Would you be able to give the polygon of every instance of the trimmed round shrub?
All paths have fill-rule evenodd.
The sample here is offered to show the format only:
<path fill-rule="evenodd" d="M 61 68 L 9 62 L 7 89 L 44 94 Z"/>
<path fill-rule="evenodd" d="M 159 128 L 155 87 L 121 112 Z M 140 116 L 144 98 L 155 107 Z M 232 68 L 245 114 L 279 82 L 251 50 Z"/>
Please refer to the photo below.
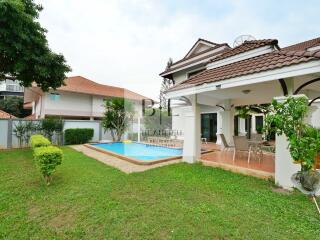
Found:
<path fill-rule="evenodd" d="M 71 128 L 73 129 L 69 129 L 65 130 L 65 144 L 69 145 L 72 144 L 81 144 L 89 142 L 93 137 L 94 133 L 94 129 L 90 128 Z"/>
<path fill-rule="evenodd" d="M 30 143 L 32 148 L 44 147 L 52 145 L 51 144 L 51 143 L 48 139 L 43 136 L 39 134 L 37 135 L 32 135 L 30 139 Z"/>
<path fill-rule="evenodd" d="M 51 180 L 51 176 L 55 171 L 56 167 L 61 164 L 63 158 L 63 154 L 62 150 L 57 147 L 53 146 L 48 146 L 46 147 L 39 147 L 34 149 L 34 159 L 37 165 L 47 184 L 50 184 Z"/>

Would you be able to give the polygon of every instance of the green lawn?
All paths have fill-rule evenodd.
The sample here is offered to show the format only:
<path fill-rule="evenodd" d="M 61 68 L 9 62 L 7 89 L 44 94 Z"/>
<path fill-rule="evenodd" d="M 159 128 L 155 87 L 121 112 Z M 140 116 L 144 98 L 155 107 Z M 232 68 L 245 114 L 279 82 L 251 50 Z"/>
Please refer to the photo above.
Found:
<path fill-rule="evenodd" d="M 54 175 L 53 183 L 49 187 L 45 186 L 33 162 L 31 150 L 0 152 L 0 239 L 104 239 L 265 239 L 320 239 L 320 219 L 313 204 L 304 196 L 296 192 L 288 195 L 274 192 L 271 184 L 265 181 L 199 165 L 177 164 L 139 173 L 127 175 L 66 147 L 64 147 L 65 159 Z"/>

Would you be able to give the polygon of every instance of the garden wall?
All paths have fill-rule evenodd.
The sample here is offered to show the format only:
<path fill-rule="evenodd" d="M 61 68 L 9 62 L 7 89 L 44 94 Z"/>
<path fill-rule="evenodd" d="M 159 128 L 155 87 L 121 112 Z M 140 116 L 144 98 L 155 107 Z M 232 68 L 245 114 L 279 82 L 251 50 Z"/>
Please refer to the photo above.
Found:
<path fill-rule="evenodd" d="M 17 148 L 19 147 L 19 143 L 18 139 L 15 134 L 14 130 L 17 125 L 21 120 L 23 122 L 28 121 L 33 121 L 34 123 L 38 123 L 41 121 L 37 120 L 14 119 L 0 119 L 0 149 Z M 79 120 L 64 120 L 64 130 L 72 128 L 94 128 L 94 135 L 92 141 L 95 142 L 102 140 L 112 140 L 111 134 L 108 132 L 105 133 L 103 127 L 102 129 L 101 121 Z M 56 143 L 59 136 L 54 135 L 52 141 L 54 143 Z"/>

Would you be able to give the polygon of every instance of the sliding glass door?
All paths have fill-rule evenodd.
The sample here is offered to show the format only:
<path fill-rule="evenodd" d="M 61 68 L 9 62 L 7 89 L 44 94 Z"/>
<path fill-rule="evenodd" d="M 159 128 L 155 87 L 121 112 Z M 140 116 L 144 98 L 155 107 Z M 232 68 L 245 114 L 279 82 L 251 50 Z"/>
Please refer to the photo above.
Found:
<path fill-rule="evenodd" d="M 212 141 L 210 142 L 216 141 L 217 123 L 217 114 L 215 113 L 204 113 L 206 114 L 201 114 L 201 137 L 207 139 L 207 141 Z"/>

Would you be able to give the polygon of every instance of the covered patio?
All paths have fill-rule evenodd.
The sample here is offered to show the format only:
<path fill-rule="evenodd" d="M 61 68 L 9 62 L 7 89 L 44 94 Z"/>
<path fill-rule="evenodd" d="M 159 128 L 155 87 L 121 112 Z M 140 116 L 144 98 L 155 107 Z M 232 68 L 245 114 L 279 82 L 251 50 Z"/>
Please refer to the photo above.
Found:
<path fill-rule="evenodd" d="M 233 150 L 226 151 L 222 151 L 221 140 L 218 136 L 216 143 L 221 149 L 209 153 L 200 155 L 201 145 L 199 139 L 201 139 L 201 109 L 204 105 L 216 108 L 217 118 L 217 136 L 223 133 L 229 145 L 234 145 L 233 136 L 237 134 L 242 135 L 247 133 L 245 128 L 244 119 L 238 119 L 235 122 L 236 111 L 236 107 L 240 106 L 271 103 L 274 98 L 281 102 L 288 96 L 296 96 L 302 94 L 310 99 L 310 112 L 309 117 L 306 121 L 315 126 L 320 126 L 320 111 L 318 99 L 320 95 L 320 65 L 319 61 L 312 61 L 306 63 L 284 66 L 280 68 L 253 73 L 249 72 L 246 76 L 237 76 L 220 80 L 216 69 L 210 69 L 171 89 L 167 94 L 168 98 L 175 99 L 182 97 L 189 99 L 188 106 L 185 107 L 183 113 L 186 128 L 184 134 L 183 161 L 190 163 L 201 161 L 207 165 L 216 166 L 230 170 L 245 173 L 243 170 L 247 170 L 249 175 L 259 175 L 266 178 L 271 177 L 275 177 L 275 183 L 285 188 L 290 188 L 292 184 L 290 179 L 291 175 L 299 169 L 299 166 L 293 164 L 287 147 L 288 145 L 285 136 L 277 136 L 275 142 L 275 154 L 265 151 L 261 159 L 254 158 L 248 163 L 246 154 L 237 154 L 234 162 L 233 159 Z M 251 125 L 251 132 L 255 132 L 254 122 Z M 235 132 L 236 123 L 238 126 Z"/>

